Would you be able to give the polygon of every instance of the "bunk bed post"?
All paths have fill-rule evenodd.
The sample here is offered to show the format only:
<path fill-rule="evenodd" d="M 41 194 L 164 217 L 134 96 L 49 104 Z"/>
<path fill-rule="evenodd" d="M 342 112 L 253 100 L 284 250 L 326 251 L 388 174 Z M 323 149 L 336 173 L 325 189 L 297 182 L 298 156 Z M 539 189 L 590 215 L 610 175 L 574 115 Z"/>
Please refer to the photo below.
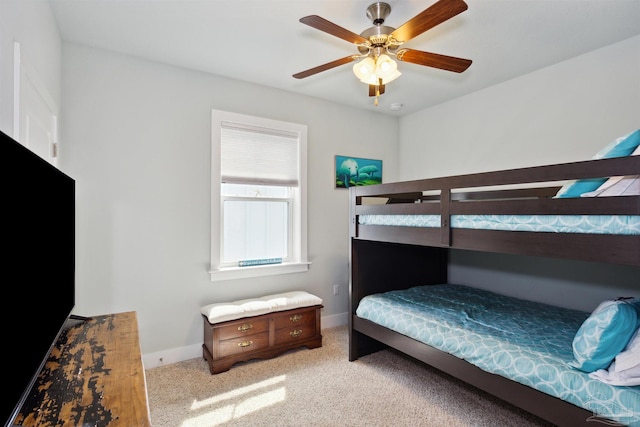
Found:
<path fill-rule="evenodd" d="M 441 221 L 441 244 L 446 247 L 449 247 L 451 243 L 450 218 L 451 188 L 441 188 L 440 201 L 441 211 L 440 215 Z"/>
<path fill-rule="evenodd" d="M 407 289 L 414 286 L 447 283 L 448 248 L 407 245 L 363 240 L 351 238 L 351 274 L 349 292 L 349 360 L 353 361 L 360 357 L 385 348 L 384 344 L 358 331 L 353 322 L 360 300 L 366 296 L 398 289 Z"/>
<path fill-rule="evenodd" d="M 355 189 L 356 191 L 356 187 L 350 187 L 349 190 L 349 238 L 357 236 L 357 225 L 355 209 L 356 205 L 361 204 L 361 197 L 356 196 Z"/>

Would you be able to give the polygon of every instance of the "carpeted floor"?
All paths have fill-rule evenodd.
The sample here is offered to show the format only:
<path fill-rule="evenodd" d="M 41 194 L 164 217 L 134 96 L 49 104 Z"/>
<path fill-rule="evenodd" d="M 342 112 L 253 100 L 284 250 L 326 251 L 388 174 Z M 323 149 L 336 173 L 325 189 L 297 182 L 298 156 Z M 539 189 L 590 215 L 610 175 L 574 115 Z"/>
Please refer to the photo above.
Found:
<path fill-rule="evenodd" d="M 279 426 L 368 426 L 550 426 L 544 422 L 444 374 L 393 351 L 386 350 L 361 358 L 354 362 L 348 362 L 348 334 L 346 326 L 323 330 L 323 347 L 311 350 L 304 348 L 292 351 L 273 359 L 259 360 L 237 364 L 228 372 L 211 376 L 206 361 L 200 358 L 146 370 L 151 417 L 154 427 Z"/>

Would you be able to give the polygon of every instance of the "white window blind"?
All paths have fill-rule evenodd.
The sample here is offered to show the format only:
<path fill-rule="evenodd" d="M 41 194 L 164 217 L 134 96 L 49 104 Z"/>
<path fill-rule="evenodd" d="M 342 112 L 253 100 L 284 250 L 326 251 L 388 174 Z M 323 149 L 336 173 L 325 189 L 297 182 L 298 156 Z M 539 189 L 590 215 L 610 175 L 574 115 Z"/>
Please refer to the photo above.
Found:
<path fill-rule="evenodd" d="M 221 181 L 225 183 L 244 184 L 256 184 L 298 187 L 298 140 L 299 136 L 296 132 L 280 131 L 227 122 L 222 122 L 221 131 Z"/>

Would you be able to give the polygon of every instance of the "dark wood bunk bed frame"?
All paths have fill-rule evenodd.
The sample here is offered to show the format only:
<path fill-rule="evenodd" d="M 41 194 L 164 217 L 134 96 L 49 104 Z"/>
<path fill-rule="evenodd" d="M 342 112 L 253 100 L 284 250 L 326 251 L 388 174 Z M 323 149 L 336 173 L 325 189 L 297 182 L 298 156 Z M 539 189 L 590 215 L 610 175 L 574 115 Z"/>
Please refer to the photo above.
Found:
<path fill-rule="evenodd" d="M 350 270 L 349 361 L 353 360 L 389 346 L 539 417 L 560 426 L 585 426 L 594 413 L 501 376 L 486 372 L 463 360 L 357 316 L 356 310 L 361 299 L 367 295 L 424 284 L 447 283 L 448 248 L 569 259 L 640 267 L 640 235 L 618 235 L 458 229 L 449 227 L 451 214 L 640 215 L 640 196 L 624 196 L 593 198 L 553 198 L 559 188 L 549 183 L 577 179 L 640 174 L 640 156 L 632 156 L 552 165 L 350 188 Z M 357 217 L 362 214 L 441 214 L 441 228 L 359 225 Z M 532 185 L 536 187 L 496 190 L 496 186 Z M 378 198 L 378 204 L 365 204 L 366 197 Z M 379 199 L 388 201 L 380 205 Z"/>

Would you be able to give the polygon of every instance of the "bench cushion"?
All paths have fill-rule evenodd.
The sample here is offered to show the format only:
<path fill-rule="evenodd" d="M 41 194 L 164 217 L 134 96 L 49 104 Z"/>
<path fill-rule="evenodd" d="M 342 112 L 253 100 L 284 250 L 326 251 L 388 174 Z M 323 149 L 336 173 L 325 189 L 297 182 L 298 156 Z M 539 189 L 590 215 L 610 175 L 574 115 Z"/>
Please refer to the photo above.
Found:
<path fill-rule="evenodd" d="M 272 312 L 283 311 L 302 307 L 318 305 L 322 304 L 322 299 L 314 295 L 304 291 L 291 291 L 291 292 L 269 295 L 257 298 L 245 299 L 232 302 L 218 303 L 209 304 L 201 308 L 201 312 L 208 320 L 212 324 L 248 317 L 256 316 Z"/>

